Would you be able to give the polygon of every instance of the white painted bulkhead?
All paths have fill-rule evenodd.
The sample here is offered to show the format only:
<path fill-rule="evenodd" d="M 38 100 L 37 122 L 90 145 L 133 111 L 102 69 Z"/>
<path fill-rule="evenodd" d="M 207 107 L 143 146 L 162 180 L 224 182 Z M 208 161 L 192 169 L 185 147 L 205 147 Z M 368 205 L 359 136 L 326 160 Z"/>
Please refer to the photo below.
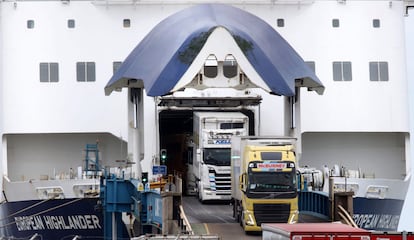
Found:
<path fill-rule="evenodd" d="M 122 61 L 146 34 L 165 17 L 189 6 L 189 4 L 150 3 L 105 1 L 2 1 L 0 5 L 0 33 L 1 73 L 0 128 L 3 138 L 2 171 L 16 180 L 36 178 L 37 174 L 51 174 L 54 168 L 64 170 L 76 165 L 81 159 L 81 153 L 85 143 L 94 143 L 96 135 L 100 135 L 105 141 L 102 146 L 103 155 L 107 164 L 116 158 L 127 156 L 126 150 L 119 151 L 123 141 L 130 138 L 131 116 L 126 91 L 112 93 L 110 97 L 104 96 L 104 87 L 112 75 L 114 61 Z M 370 164 L 387 166 L 383 172 L 376 173 L 377 177 L 403 179 L 409 170 L 409 137 L 408 98 L 405 57 L 403 2 L 397 1 L 361 1 L 305 1 L 302 5 L 295 1 L 282 1 L 290 4 L 273 4 L 258 0 L 255 4 L 247 2 L 237 6 L 262 18 L 275 28 L 306 61 L 314 61 L 316 74 L 327 88 L 323 96 L 301 89 L 301 131 L 303 135 L 302 161 L 320 164 L 336 162 L 348 168 L 369 168 Z M 260 108 L 260 135 L 284 135 L 284 105 L 282 97 L 268 95 L 263 90 L 256 90 L 264 98 Z M 154 158 L 158 154 L 156 120 L 155 98 L 144 96 L 144 112 L 143 127 L 145 131 L 143 169 L 150 171 Z M 39 78 L 39 62 L 59 62 L 59 83 L 40 83 Z M 96 63 L 96 82 L 76 82 L 76 63 L 80 61 L 92 61 Z M 369 81 L 369 61 L 387 61 L 389 68 L 389 82 Z M 332 61 L 352 61 L 352 81 L 333 81 Z M 381 28 L 372 28 L 372 19 L 380 19 Z M 41 160 L 47 167 L 30 165 L 34 159 Z M 75 29 L 67 28 L 68 19 L 75 19 Z M 332 19 L 339 19 L 340 28 L 332 28 Z M 284 19 L 285 27 L 276 27 L 277 19 Z M 34 29 L 27 29 L 27 20 L 34 20 Z M 130 19 L 131 27 L 123 27 L 123 19 Z M 34 173 L 23 173 L 27 169 Z"/>
<path fill-rule="evenodd" d="M 407 71 L 408 91 L 412 92 L 414 88 L 413 79 L 414 81 L 414 69 L 408 66 L 414 66 L 414 46 L 411 44 L 407 44 L 414 41 L 414 11 L 412 7 L 407 12 L 407 16 L 405 20 L 407 51 Z M 404 206 L 401 215 L 401 220 L 399 226 L 399 230 L 408 230 L 413 229 L 412 222 L 413 218 L 412 213 L 414 210 L 414 204 L 412 204 L 414 197 L 413 178 L 411 178 L 410 187 L 406 197 Z M 409 94 L 410 133 L 411 137 L 414 132 L 413 120 L 414 118 L 414 98 L 413 94 Z M 414 146 L 411 142 L 409 149 L 412 154 Z M 412 175 L 413 169 L 411 166 L 409 173 Z M 413 161 L 412 157 L 410 162 L 412 167 Z"/>
<path fill-rule="evenodd" d="M 4 100 L 3 95 L 3 83 L 4 81 L 2 75 L 0 75 L 0 127 L 0 138 L 2 143 L 4 142 L 3 137 L 3 114 L 4 116 L 3 103 Z M 3 41 L 4 32 L 2 27 L 0 27 L 0 74 L 4 73 L 3 72 L 3 50 L 4 46 Z M 0 166 L 7 166 L 7 156 L 3 155 L 3 148 L 6 147 L 2 144 L 0 147 Z M 0 174 L 4 174 L 6 170 L 2 167 L 0 167 Z M 3 24 L 3 19 L 0 14 L 0 26 L 4 25 Z M 0 3 L 0 11 L 2 11 L 2 6 Z M 2 179 L 0 179 L 0 187 L 2 183 Z"/>
<path fill-rule="evenodd" d="M 51 179 L 62 179 L 69 178 L 70 171 L 71 167 L 76 174 L 78 167 L 85 168 L 84 162 L 86 151 L 86 144 L 94 144 L 98 141 L 98 145 L 100 150 L 99 156 L 102 166 L 116 166 L 115 160 L 125 159 L 125 154 L 127 145 L 125 140 L 121 140 L 108 133 L 72 133 L 62 134 L 59 133 L 55 134 L 16 134 L 6 135 L 7 141 L 7 152 L 8 158 L 13 160 L 8 162 L 8 176 L 11 181 L 27 181 L 31 179 L 39 179 L 41 175 L 47 176 Z M 94 158 L 95 154 L 89 152 L 89 157 Z"/>

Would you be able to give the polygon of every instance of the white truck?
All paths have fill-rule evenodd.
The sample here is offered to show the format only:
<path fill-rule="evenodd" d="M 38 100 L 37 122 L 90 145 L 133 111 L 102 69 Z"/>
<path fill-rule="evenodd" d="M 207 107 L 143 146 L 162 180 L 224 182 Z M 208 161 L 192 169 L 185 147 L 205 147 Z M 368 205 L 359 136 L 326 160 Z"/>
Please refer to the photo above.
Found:
<path fill-rule="evenodd" d="M 231 148 L 231 140 L 233 136 L 244 136 L 248 135 L 249 122 L 249 118 L 241 112 L 194 112 L 193 117 L 193 139 L 194 143 L 193 148 L 193 161 L 188 163 L 187 189 L 194 192 L 187 192 L 197 194 L 200 201 L 203 202 L 207 200 L 231 200 L 231 178 L 230 174 Z"/>

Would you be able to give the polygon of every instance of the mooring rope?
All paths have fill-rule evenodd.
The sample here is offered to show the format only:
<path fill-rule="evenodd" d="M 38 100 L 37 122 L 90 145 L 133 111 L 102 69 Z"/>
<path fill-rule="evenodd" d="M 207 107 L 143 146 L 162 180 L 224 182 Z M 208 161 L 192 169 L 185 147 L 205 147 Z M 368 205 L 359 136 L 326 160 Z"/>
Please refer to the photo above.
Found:
<path fill-rule="evenodd" d="M 78 198 L 76 199 L 62 204 L 43 211 L 41 211 L 32 215 L 26 217 L 34 217 L 45 213 L 48 212 L 52 211 L 65 206 L 79 201 L 83 199 L 84 198 Z M 15 221 L 8 223 L 4 225 L 1 225 L 0 228 L 3 228 L 16 223 L 18 221 Z"/>

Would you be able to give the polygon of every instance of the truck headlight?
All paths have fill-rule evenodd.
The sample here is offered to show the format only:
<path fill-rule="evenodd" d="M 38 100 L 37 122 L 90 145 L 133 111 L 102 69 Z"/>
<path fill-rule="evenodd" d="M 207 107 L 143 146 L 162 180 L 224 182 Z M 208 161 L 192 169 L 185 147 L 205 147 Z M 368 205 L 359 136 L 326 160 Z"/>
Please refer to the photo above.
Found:
<path fill-rule="evenodd" d="M 299 212 L 300 211 L 296 210 L 292 212 L 289 220 L 289 223 L 297 223 L 298 218 L 299 214 Z"/>
<path fill-rule="evenodd" d="M 254 218 L 252 213 L 249 211 L 245 211 L 246 225 L 254 226 L 255 224 Z"/>

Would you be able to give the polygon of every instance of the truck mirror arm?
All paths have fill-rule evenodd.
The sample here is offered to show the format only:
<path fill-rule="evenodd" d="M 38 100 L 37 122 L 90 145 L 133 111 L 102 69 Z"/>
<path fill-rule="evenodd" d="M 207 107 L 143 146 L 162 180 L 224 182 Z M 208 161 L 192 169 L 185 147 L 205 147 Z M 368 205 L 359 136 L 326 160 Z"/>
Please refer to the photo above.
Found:
<path fill-rule="evenodd" d="M 245 192 L 245 173 L 243 173 L 243 174 L 239 176 L 239 187 L 242 192 Z"/>

